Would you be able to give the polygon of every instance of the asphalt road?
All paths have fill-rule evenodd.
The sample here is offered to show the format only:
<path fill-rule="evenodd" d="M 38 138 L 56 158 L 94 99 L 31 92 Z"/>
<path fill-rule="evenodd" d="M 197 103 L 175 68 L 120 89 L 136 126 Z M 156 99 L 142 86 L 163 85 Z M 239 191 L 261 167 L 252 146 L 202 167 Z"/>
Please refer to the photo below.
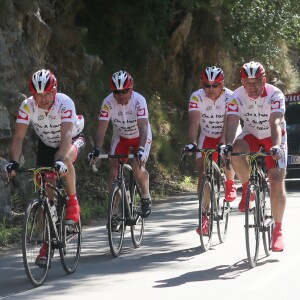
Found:
<path fill-rule="evenodd" d="M 119 258 L 112 258 L 109 249 L 104 220 L 84 229 L 82 254 L 78 268 L 74 274 L 65 275 L 58 257 L 55 258 L 44 285 L 38 288 L 33 288 L 27 279 L 23 267 L 21 251 L 17 249 L 0 254 L 0 299 L 126 299 L 183 299 L 187 297 L 210 299 L 257 299 L 288 300 L 299 299 L 299 280 L 300 258 L 299 250 L 300 228 L 298 221 L 300 214 L 300 181 L 288 183 L 288 199 L 283 228 L 286 247 L 283 253 L 273 253 L 268 257 L 264 257 L 263 246 L 257 267 L 250 270 L 247 263 L 243 225 L 245 216 L 237 211 L 238 199 L 233 204 L 233 211 L 230 217 L 229 230 L 225 243 L 219 245 L 217 235 L 215 235 L 212 247 L 208 252 L 202 253 L 199 248 L 199 238 L 195 231 L 197 224 L 197 200 L 195 194 L 187 193 L 155 205 L 151 217 L 147 220 L 144 239 L 141 248 L 133 249 L 129 230 L 125 235 L 125 242 L 122 254 Z"/>

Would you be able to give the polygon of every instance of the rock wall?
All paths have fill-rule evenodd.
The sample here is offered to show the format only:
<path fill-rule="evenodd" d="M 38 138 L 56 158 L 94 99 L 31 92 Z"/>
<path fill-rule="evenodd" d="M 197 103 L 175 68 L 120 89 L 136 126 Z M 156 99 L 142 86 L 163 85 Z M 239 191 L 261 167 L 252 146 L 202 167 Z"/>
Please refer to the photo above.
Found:
<path fill-rule="evenodd" d="M 20 0 L 2 0 L 0 5 L 0 125 L 0 219 L 11 216 L 11 185 L 6 184 L 7 180 L 4 171 L 4 167 L 7 162 L 10 141 L 14 126 L 18 107 L 23 100 L 29 95 L 28 82 L 31 75 L 37 70 L 43 68 L 52 69 L 58 80 L 58 90 L 68 94 L 73 99 L 78 110 L 84 107 L 86 102 L 86 95 L 92 76 L 98 71 L 102 64 L 101 58 L 86 53 L 82 41 L 87 32 L 87 28 L 76 27 L 75 22 L 76 15 L 83 7 L 83 1 L 77 0 Z M 34 164 L 35 158 L 34 135 L 29 131 L 23 146 L 23 161 L 26 157 L 26 165 Z M 27 183 L 21 181 L 20 195 L 29 195 L 23 191 L 28 188 Z"/>

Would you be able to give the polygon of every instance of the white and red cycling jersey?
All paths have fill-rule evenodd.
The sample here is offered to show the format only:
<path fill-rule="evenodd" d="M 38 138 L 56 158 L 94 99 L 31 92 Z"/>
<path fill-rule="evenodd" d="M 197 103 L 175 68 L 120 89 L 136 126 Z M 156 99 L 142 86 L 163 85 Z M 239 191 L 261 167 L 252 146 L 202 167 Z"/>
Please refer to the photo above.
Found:
<path fill-rule="evenodd" d="M 113 132 L 114 136 L 119 136 L 127 139 L 131 139 L 139 137 L 139 131 L 137 123 L 137 119 L 148 119 L 148 110 L 146 101 L 143 96 L 136 92 L 132 91 L 131 97 L 129 101 L 126 105 L 118 104 L 113 95 L 113 93 L 109 94 L 103 101 L 98 119 L 107 121 L 111 120 L 113 124 Z M 148 121 L 148 135 L 151 134 L 151 127 Z"/>
<path fill-rule="evenodd" d="M 72 132 L 72 137 L 74 137 L 81 133 L 84 127 L 84 119 L 82 115 L 77 116 L 75 106 L 73 100 L 63 93 L 56 93 L 55 101 L 49 111 L 39 108 L 36 102 L 32 96 L 23 101 L 19 109 L 19 110 L 16 122 L 28 125 L 32 124 L 35 131 L 40 140 L 46 145 L 50 147 L 57 148 L 61 141 L 60 128 L 61 130 L 61 124 L 65 122 L 70 122 L 74 124 Z"/>
<path fill-rule="evenodd" d="M 250 134 L 259 139 L 264 139 L 271 136 L 271 131 L 269 121 L 271 113 L 276 112 L 281 112 L 283 115 L 285 112 L 285 97 L 281 90 L 274 86 L 266 83 L 262 93 L 257 99 L 250 98 L 246 92 L 243 86 L 240 87 L 235 90 L 228 104 L 228 108 L 227 115 L 238 115 L 243 121 L 243 132 Z M 282 136 L 285 137 L 286 129 L 286 123 L 284 119 L 283 119 L 280 125 L 282 130 Z"/>
<path fill-rule="evenodd" d="M 215 102 L 206 96 L 204 89 L 200 89 L 192 93 L 189 102 L 189 111 L 200 111 L 200 119 L 201 135 L 204 136 L 214 138 L 220 138 L 224 124 L 224 117 L 226 110 L 227 104 L 231 96 L 232 91 L 227 88 L 223 88 L 223 90 L 219 98 Z"/>

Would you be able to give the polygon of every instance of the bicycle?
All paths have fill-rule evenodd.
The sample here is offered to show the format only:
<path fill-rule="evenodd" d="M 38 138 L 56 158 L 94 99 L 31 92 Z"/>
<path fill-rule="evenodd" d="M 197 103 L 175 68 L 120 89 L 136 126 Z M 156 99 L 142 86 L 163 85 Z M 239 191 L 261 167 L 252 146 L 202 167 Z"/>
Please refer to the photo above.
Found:
<path fill-rule="evenodd" d="M 203 251 L 208 251 L 210 247 L 212 239 L 213 227 L 215 221 L 217 224 L 217 230 L 220 243 L 224 242 L 226 238 L 228 226 L 230 209 L 231 210 L 229 202 L 225 202 L 225 175 L 223 167 L 221 164 L 221 158 L 219 154 L 217 163 L 213 161 L 213 153 L 219 151 L 214 149 L 198 149 L 195 151 L 188 151 L 184 149 L 181 161 L 188 152 L 201 152 L 204 156 L 204 172 L 201 186 L 198 193 L 199 205 L 199 209 L 198 214 L 200 243 Z M 202 224 L 206 223 L 207 225 L 204 230 Z"/>
<path fill-rule="evenodd" d="M 81 226 L 81 221 L 72 225 L 65 224 L 64 219 L 66 210 L 67 198 L 63 182 L 58 173 L 52 167 L 43 167 L 39 168 L 20 169 L 18 172 L 29 172 L 33 173 L 33 181 L 37 198 L 31 201 L 26 210 L 22 231 L 22 252 L 24 265 L 26 274 L 31 283 L 36 287 L 42 285 L 46 277 L 51 266 L 51 259 L 54 254 L 54 250 L 58 248 L 63 269 L 68 274 L 73 273 L 77 268 L 80 256 L 82 231 Z M 41 248 L 45 243 L 48 245 L 47 250 L 46 261 L 44 264 L 40 264 L 37 259 Z M 53 201 L 48 200 L 48 192 L 51 190 L 54 195 Z M 55 184 L 49 183 L 50 179 L 55 180 Z"/>
<path fill-rule="evenodd" d="M 135 248 L 139 248 L 141 244 L 144 232 L 145 219 L 141 217 L 142 210 L 141 209 L 141 192 L 139 187 L 135 180 L 133 173 L 132 168 L 129 164 L 123 162 L 122 158 L 127 158 L 131 159 L 137 156 L 134 154 L 100 154 L 99 158 L 106 159 L 111 158 L 118 159 L 118 170 L 117 177 L 112 186 L 109 198 L 108 219 L 107 223 L 108 235 L 110 250 L 114 258 L 120 255 L 123 245 L 124 235 L 126 226 L 130 226 L 131 236 L 132 242 Z"/>
<path fill-rule="evenodd" d="M 272 155 L 269 153 L 263 152 L 236 153 L 231 153 L 230 156 L 247 156 L 250 167 L 250 173 L 249 184 L 247 188 L 245 219 L 245 235 L 247 256 L 250 268 L 254 268 L 257 263 L 259 251 L 260 237 L 260 232 L 262 235 L 264 249 L 266 256 L 269 256 L 271 252 L 272 234 L 275 225 L 271 210 L 270 191 L 268 179 L 265 166 L 265 157 Z"/>

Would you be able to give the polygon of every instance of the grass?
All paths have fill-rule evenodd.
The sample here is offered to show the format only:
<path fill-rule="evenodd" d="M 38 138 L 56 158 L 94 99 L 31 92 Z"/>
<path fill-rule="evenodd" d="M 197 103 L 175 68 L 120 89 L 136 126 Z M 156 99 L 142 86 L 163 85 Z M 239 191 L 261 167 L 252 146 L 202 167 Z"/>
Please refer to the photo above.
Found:
<path fill-rule="evenodd" d="M 20 225 L 16 226 L 10 226 L 6 221 L 6 219 L 5 218 L 2 224 L 0 224 L 0 247 L 4 247 L 11 244 L 20 243 L 21 239 L 21 235 L 22 229 Z"/>

